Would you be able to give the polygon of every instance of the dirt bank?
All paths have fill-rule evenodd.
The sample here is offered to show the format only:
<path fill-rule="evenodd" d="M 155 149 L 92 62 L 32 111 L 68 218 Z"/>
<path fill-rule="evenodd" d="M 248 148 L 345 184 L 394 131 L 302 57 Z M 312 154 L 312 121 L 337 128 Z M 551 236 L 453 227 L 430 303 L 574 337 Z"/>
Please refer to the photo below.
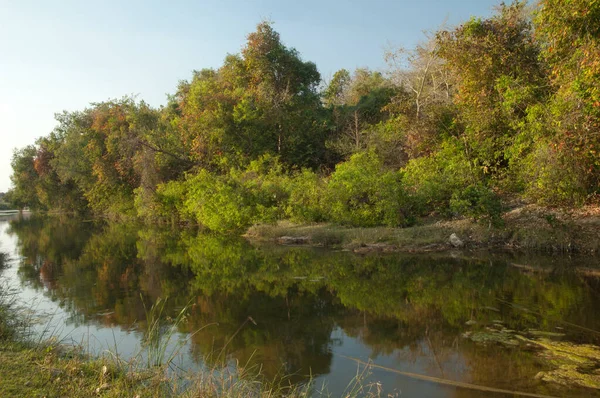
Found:
<path fill-rule="evenodd" d="M 422 220 L 418 225 L 407 228 L 390 228 L 386 227 L 366 228 L 354 228 L 328 224 L 299 225 L 284 221 L 273 225 L 257 225 L 250 228 L 245 236 L 250 239 L 272 241 L 282 244 L 305 244 L 351 250 L 358 253 L 377 252 L 411 252 L 415 253 L 445 251 L 450 249 L 471 250 L 483 249 L 557 253 L 575 253 L 585 255 L 600 255 L 600 207 L 590 207 L 566 210 L 545 208 L 533 205 L 522 205 L 514 208 L 503 214 L 503 225 L 499 227 L 467 219 L 441 220 L 430 218 Z M 453 233 L 457 239 L 451 239 Z"/>

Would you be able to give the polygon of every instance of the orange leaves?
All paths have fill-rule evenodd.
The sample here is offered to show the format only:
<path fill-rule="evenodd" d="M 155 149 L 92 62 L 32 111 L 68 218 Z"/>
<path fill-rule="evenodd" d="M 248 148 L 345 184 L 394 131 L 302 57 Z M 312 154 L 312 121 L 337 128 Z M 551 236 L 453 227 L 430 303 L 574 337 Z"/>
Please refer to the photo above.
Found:
<path fill-rule="evenodd" d="M 39 176 L 43 176 L 52 171 L 52 167 L 50 165 L 50 161 L 53 156 L 51 152 L 47 150 L 47 148 L 43 146 L 40 146 L 34 159 L 33 165 L 35 170 Z"/>

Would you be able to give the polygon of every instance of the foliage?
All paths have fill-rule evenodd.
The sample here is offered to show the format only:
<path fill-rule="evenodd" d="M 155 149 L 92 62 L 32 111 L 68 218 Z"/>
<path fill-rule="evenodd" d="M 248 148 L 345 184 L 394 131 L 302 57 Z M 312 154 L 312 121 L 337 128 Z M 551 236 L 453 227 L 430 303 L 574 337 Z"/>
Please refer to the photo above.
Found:
<path fill-rule="evenodd" d="M 465 127 L 464 136 L 469 145 L 474 165 L 493 175 L 500 173 L 507 167 L 508 155 L 505 150 L 510 147 L 516 132 L 515 126 L 526 114 L 527 106 L 545 98 L 547 85 L 544 65 L 539 60 L 540 48 L 534 37 L 532 24 L 526 12 L 526 1 L 515 1 L 509 5 L 501 4 L 497 14 L 486 20 L 473 18 L 452 31 L 441 31 L 436 35 L 440 47 L 439 54 L 444 60 L 455 82 L 456 92 L 453 99 L 459 110 L 459 118 Z"/>
<path fill-rule="evenodd" d="M 288 188 L 289 196 L 285 210 L 285 214 L 291 220 L 295 222 L 317 222 L 325 220 L 327 217 L 326 212 L 323 207 L 323 195 L 325 191 L 325 182 L 316 174 L 309 170 L 305 169 L 295 175 L 289 181 Z"/>
<path fill-rule="evenodd" d="M 569 163 L 554 146 L 546 141 L 540 141 L 535 144 L 535 148 L 520 164 L 520 176 L 525 187 L 524 192 L 529 198 L 546 205 L 581 205 L 585 199 L 585 187 L 582 183 L 582 176 L 576 165 Z"/>
<path fill-rule="evenodd" d="M 188 194 L 184 202 L 185 212 L 192 215 L 198 223 L 216 231 L 233 231 L 242 229 L 251 223 L 253 213 L 251 208 L 252 204 L 250 196 L 242 191 L 238 183 L 229 179 L 225 176 L 216 176 L 204 169 L 186 181 Z"/>
<path fill-rule="evenodd" d="M 450 210 L 458 214 L 476 219 L 484 218 L 488 220 L 496 226 L 502 223 L 501 215 L 502 211 L 501 203 L 497 195 L 491 189 L 480 183 L 467 186 L 464 190 L 455 191 L 450 201 Z"/>
<path fill-rule="evenodd" d="M 600 185 L 600 114 L 600 7 L 599 1 L 577 0 L 566 2 L 555 0 L 542 0 L 535 19 L 537 33 L 542 41 L 542 55 L 551 70 L 550 79 L 554 92 L 549 104 L 552 116 L 548 127 L 554 132 L 552 143 L 556 152 L 560 153 L 560 163 L 569 165 L 573 177 L 577 178 L 575 194 L 579 195 L 583 191 L 588 194 L 598 193 Z"/>
<path fill-rule="evenodd" d="M 430 156 L 417 158 L 410 161 L 404 169 L 403 182 L 405 188 L 412 197 L 418 211 L 425 214 L 436 210 L 448 211 L 452 197 L 456 193 L 461 191 L 468 186 L 477 182 L 477 176 L 466 156 L 466 150 L 460 143 L 448 141 L 436 152 Z"/>
<path fill-rule="evenodd" d="M 390 68 L 386 73 L 366 69 L 340 70 L 324 85 L 315 64 L 304 60 L 296 49 L 286 46 L 270 22 L 260 22 L 238 54 L 227 55 L 220 67 L 195 71 L 189 81 L 182 81 L 165 106 L 156 109 L 132 97 L 92 104 L 82 111 L 57 113 L 55 130 L 31 145 L 15 151 L 12 161 L 12 189 L 7 196 L 12 207 L 48 211 L 87 213 L 110 218 L 140 218 L 148 222 L 194 222 L 216 231 L 239 231 L 255 223 L 270 223 L 287 218 L 297 222 L 331 221 L 354 226 L 404 225 L 430 213 L 497 219 L 499 197 L 517 197 L 545 205 L 578 206 L 600 195 L 600 55 L 599 50 L 600 2 L 584 0 L 541 0 L 532 15 L 526 1 L 516 0 L 509 4 L 502 3 L 489 18 L 473 18 L 454 28 L 442 28 L 411 49 L 396 49 L 385 54 Z"/>
<path fill-rule="evenodd" d="M 338 164 L 335 171 L 328 180 L 324 196 L 324 207 L 330 219 L 334 222 L 356 226 L 364 226 L 383 225 L 397 226 L 405 222 L 403 215 L 404 195 L 400 182 L 400 174 L 392 171 L 384 172 L 382 163 L 374 152 L 364 152 L 353 155 L 347 162 Z"/>
<path fill-rule="evenodd" d="M 220 232 L 241 230 L 246 228 L 253 223 L 266 222 L 273 222 L 282 217 L 284 212 L 288 194 L 287 190 L 288 178 L 285 174 L 281 165 L 277 158 L 266 155 L 249 164 L 245 171 L 233 167 L 228 174 L 216 175 L 203 169 L 188 178 L 185 183 L 186 191 L 183 207 L 183 214 L 192 216 L 199 224 Z M 171 201 L 177 200 L 173 194 Z"/>

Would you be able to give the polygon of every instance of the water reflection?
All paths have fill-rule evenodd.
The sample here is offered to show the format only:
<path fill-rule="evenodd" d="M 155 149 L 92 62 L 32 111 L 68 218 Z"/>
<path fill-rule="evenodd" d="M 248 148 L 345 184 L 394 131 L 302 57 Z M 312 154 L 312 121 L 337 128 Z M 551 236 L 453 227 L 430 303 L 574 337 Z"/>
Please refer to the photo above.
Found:
<path fill-rule="evenodd" d="M 49 297 L 69 315 L 64 321 L 72 326 L 94 326 L 144 333 L 144 306 L 167 296 L 170 317 L 187 304 L 191 305 L 188 319 L 179 332 L 196 332 L 191 338 L 190 355 L 197 362 L 218 360 L 217 351 L 242 363 L 259 363 L 267 379 L 290 373 L 292 383 L 305 381 L 309 375 L 328 383 L 330 391 L 341 392 L 356 370 L 356 363 L 345 357 L 352 357 L 402 371 L 500 388 L 564 396 L 591 396 L 596 390 L 562 386 L 537 380 L 535 375 L 549 367 L 530 346 L 508 347 L 502 343 L 479 344 L 464 337 L 465 331 L 488 330 L 495 324 L 514 331 L 537 330 L 559 332 L 570 342 L 600 344 L 600 318 L 595 310 L 600 302 L 600 280 L 591 273 L 582 274 L 565 265 L 543 266 L 544 259 L 527 259 L 528 268 L 509 265 L 520 261 L 486 257 L 465 259 L 440 256 L 358 255 L 312 248 L 293 248 L 251 244 L 244 239 L 199 233 L 195 231 L 141 227 L 128 224 L 100 224 L 69 219 L 35 217 L 11 222 L 6 234 L 18 237 L 18 251 L 23 258 L 17 270 L 21 283 Z M 380 380 L 387 390 L 402 392 L 402 396 L 480 396 L 481 392 L 412 380 L 380 369 L 373 371 L 373 380 Z"/>

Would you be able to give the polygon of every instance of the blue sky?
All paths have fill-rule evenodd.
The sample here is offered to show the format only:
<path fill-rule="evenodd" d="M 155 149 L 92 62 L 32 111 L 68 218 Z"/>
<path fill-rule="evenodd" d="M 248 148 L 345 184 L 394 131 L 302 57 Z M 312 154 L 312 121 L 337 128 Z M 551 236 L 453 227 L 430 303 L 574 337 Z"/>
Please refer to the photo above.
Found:
<path fill-rule="evenodd" d="M 246 35 L 263 19 L 271 20 L 287 46 L 296 48 L 304 59 L 315 62 L 325 80 L 340 68 L 353 69 L 357 67 L 384 68 L 383 51 L 390 46 L 411 47 L 424 37 L 423 30 L 434 30 L 446 20 L 448 25 L 455 25 L 473 16 L 489 16 L 499 0 L 384 0 L 354 1 L 304 0 L 300 1 L 272 0 L 170 1 L 107 0 L 100 2 L 61 0 L 48 1 L 0 0 L 0 193 L 10 187 L 10 161 L 13 149 L 34 143 L 36 138 L 48 134 L 55 125 L 54 114 L 63 110 L 81 110 L 91 103 L 133 94 L 154 106 L 166 103 L 166 94 L 174 92 L 178 81 L 190 78 L 192 70 L 219 66 L 227 53 L 238 53 L 244 44 Z"/>

